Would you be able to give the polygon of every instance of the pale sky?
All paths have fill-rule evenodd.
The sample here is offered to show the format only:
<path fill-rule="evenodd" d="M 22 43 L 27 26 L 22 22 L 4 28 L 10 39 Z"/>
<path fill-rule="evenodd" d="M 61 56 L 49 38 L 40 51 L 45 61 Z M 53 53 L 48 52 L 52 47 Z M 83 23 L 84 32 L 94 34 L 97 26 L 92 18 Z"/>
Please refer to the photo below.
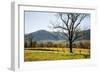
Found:
<path fill-rule="evenodd" d="M 53 22 L 57 21 L 57 19 L 58 19 L 56 15 L 58 13 L 48 12 L 39 12 L 29 11 L 25 11 L 25 34 L 26 34 L 40 30 L 43 30 L 52 31 L 52 28 L 51 30 L 49 26 L 51 26 L 51 22 L 50 24 L 51 20 Z M 81 24 L 82 28 L 82 29 L 86 29 L 86 28 L 89 29 L 90 27 L 90 15 L 84 19 Z M 84 23 L 84 24 L 83 25 L 83 23 Z M 87 28 L 87 27 L 88 27 L 89 28 Z"/>

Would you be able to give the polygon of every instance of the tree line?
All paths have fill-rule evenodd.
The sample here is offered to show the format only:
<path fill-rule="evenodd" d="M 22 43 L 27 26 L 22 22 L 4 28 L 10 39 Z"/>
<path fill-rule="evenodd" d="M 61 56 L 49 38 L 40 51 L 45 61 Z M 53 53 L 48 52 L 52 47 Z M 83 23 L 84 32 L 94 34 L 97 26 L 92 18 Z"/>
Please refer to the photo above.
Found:
<path fill-rule="evenodd" d="M 70 48 L 69 43 L 63 42 L 65 43 L 59 43 L 47 42 L 43 42 L 39 43 L 35 41 L 27 41 L 24 43 L 24 47 L 27 48 L 39 48 L 40 46 L 40 48 L 44 47 L 51 48 Z M 76 42 L 72 44 L 73 48 L 79 48 L 86 49 L 90 49 L 90 41 L 87 41 L 86 40 L 82 41 Z"/>

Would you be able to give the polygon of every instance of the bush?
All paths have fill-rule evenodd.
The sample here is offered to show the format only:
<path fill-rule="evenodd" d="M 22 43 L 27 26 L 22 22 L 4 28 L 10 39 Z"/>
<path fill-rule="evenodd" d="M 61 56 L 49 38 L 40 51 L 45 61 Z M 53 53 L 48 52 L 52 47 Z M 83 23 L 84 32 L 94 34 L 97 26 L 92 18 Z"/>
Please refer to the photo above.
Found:
<path fill-rule="evenodd" d="M 73 48 L 81 48 L 86 49 L 90 49 L 90 41 L 86 40 L 82 40 L 84 41 L 80 41 L 73 44 Z"/>

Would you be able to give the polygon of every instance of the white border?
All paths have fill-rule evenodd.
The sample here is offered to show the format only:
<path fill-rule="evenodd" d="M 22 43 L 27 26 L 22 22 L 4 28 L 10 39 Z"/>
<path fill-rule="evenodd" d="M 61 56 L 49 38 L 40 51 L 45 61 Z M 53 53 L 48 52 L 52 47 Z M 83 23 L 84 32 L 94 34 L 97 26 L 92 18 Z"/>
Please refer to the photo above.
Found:
<path fill-rule="evenodd" d="M 96 49 L 94 49 L 96 44 L 93 42 L 95 42 L 94 38 L 95 40 L 95 31 L 93 30 L 95 26 L 94 23 L 95 25 L 95 17 L 96 12 L 95 8 L 90 8 L 92 7 L 88 8 L 87 7 L 85 8 L 80 8 L 76 6 L 75 7 L 73 6 L 74 7 L 70 6 L 57 6 L 53 5 L 49 6 L 41 5 L 33 5 L 32 3 L 28 4 L 30 3 L 27 4 L 23 3 L 12 3 L 12 24 L 13 24 L 12 28 L 13 32 L 11 33 L 15 36 L 13 36 L 13 40 L 14 40 L 16 41 L 12 41 L 13 45 L 12 53 L 13 57 L 12 55 L 12 60 L 11 69 L 15 70 L 18 71 L 16 70 L 21 70 L 26 69 L 24 70 L 41 69 L 45 69 L 52 68 L 52 69 L 56 67 L 57 68 L 66 67 L 70 67 L 85 66 L 89 66 L 94 65 L 92 66 L 96 65 L 96 51 L 97 53 Z M 24 10 L 33 11 L 41 11 L 56 12 L 72 12 L 76 13 L 74 12 L 79 13 L 90 13 L 91 15 L 91 33 L 92 31 L 91 36 L 91 59 L 74 60 L 68 60 L 52 61 L 45 61 L 39 62 L 41 61 L 37 62 L 24 62 L 24 45 L 23 47 L 24 43 Z"/>

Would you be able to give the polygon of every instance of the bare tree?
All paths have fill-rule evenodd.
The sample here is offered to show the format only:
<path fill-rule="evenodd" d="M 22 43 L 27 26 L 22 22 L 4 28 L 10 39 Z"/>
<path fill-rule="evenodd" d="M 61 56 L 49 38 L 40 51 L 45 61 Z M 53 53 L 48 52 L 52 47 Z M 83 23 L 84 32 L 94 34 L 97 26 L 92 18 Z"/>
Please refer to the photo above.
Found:
<path fill-rule="evenodd" d="M 61 23 L 59 24 L 54 25 L 56 24 L 52 24 L 53 26 L 53 28 L 58 29 L 60 29 L 64 31 L 64 34 L 67 39 L 68 39 L 69 43 L 70 53 L 74 53 L 72 51 L 72 45 L 74 41 L 81 37 L 82 36 L 78 34 L 79 30 L 78 28 L 81 23 L 81 22 L 87 15 L 88 14 L 80 13 L 58 13 L 58 15 L 60 19 Z"/>

